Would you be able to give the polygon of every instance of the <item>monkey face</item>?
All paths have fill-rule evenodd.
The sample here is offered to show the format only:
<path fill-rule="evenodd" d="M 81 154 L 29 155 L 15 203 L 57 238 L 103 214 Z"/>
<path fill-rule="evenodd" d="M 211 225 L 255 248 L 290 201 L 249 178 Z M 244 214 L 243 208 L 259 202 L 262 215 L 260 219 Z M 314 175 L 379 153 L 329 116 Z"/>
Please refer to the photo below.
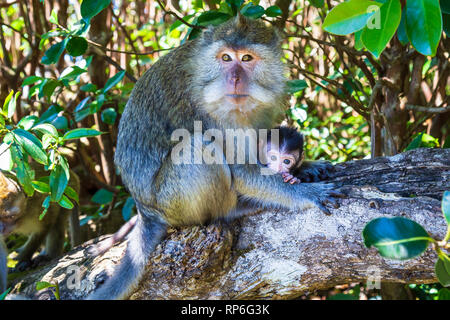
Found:
<path fill-rule="evenodd" d="M 249 96 L 249 82 L 254 71 L 255 67 L 260 59 L 256 53 L 248 50 L 235 50 L 228 48 L 224 48 L 219 51 L 216 57 L 222 67 L 225 85 L 224 88 L 225 98 L 231 103 L 237 105 L 245 103 Z"/>
<path fill-rule="evenodd" d="M 282 151 L 272 149 L 267 152 L 267 166 L 274 171 L 278 173 L 289 173 L 293 168 L 297 167 L 299 160 L 299 151 L 290 152 L 290 153 Z"/>

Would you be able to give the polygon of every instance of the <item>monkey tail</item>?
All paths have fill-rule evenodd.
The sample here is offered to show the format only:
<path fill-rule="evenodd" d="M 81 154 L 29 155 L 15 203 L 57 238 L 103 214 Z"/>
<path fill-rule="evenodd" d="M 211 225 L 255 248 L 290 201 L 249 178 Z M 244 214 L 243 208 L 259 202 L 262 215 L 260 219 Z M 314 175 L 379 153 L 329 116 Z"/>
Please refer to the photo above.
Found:
<path fill-rule="evenodd" d="M 129 235 L 129 242 L 127 246 L 126 252 L 119 266 L 114 271 L 111 277 L 97 290 L 87 297 L 88 300 L 108 300 L 123 299 L 127 297 L 138 283 L 147 263 L 148 258 L 151 253 L 166 234 L 167 226 L 165 222 L 156 210 L 146 208 L 138 203 L 137 204 L 139 215 L 134 228 Z"/>

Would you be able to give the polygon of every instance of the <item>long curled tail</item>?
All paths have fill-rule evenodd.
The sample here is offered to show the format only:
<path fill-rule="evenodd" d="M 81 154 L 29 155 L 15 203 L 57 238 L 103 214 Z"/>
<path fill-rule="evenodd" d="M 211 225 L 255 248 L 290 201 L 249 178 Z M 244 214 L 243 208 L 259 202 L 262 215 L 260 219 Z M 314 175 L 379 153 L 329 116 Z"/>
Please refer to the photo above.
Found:
<path fill-rule="evenodd" d="M 139 215 L 135 226 L 129 235 L 129 242 L 127 246 L 126 252 L 120 264 L 114 271 L 111 277 L 97 290 L 87 297 L 88 300 L 105 300 L 124 299 L 130 294 L 132 290 L 138 283 L 145 267 L 149 256 L 154 249 L 166 234 L 167 226 L 165 222 L 157 212 L 138 205 L 138 211 Z"/>

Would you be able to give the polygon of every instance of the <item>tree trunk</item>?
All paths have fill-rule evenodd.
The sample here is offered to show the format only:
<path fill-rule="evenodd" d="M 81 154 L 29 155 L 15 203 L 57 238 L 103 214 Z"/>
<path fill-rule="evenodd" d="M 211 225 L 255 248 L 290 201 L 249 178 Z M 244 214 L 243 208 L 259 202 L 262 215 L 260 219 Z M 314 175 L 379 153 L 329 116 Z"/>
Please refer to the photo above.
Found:
<path fill-rule="evenodd" d="M 369 249 L 364 246 L 361 233 L 365 225 L 374 218 L 400 216 L 407 217 L 423 225 L 432 237 L 442 239 L 446 232 L 446 224 L 441 212 L 440 201 L 443 191 L 450 190 L 450 149 L 418 149 L 390 157 L 380 157 L 370 160 L 353 161 L 339 164 L 331 181 L 345 188 L 349 198 L 341 199 L 340 208 L 331 209 L 332 215 L 326 216 L 314 208 L 300 211 L 276 210 L 261 211 L 227 225 L 221 223 L 170 230 L 166 238 L 149 258 L 148 266 L 139 285 L 132 294 L 131 299 L 287 299 L 340 284 L 370 280 L 403 283 L 435 283 L 434 265 L 437 255 L 429 248 L 422 256 L 406 261 L 395 261 L 382 258 L 374 248 Z M 58 260 L 39 270 L 27 275 L 16 283 L 13 292 L 40 299 L 53 298 L 52 294 L 44 290 L 36 293 L 35 281 L 45 281 L 59 284 L 61 299 L 84 299 L 119 262 L 127 243 L 122 242 L 103 255 L 93 259 L 87 259 L 86 253 L 89 243 L 82 245 Z"/>

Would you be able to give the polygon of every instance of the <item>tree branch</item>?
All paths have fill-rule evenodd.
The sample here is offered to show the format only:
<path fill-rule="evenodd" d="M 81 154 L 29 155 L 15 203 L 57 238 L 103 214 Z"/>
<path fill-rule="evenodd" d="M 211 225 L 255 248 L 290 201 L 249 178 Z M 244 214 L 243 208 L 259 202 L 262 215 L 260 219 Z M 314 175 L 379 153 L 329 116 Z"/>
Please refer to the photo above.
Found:
<path fill-rule="evenodd" d="M 371 160 L 351 161 L 337 165 L 331 181 L 347 189 L 348 198 L 342 200 L 338 209 L 331 209 L 332 215 L 327 217 L 314 208 L 300 211 L 274 210 L 259 212 L 228 225 L 217 223 L 204 227 L 198 226 L 170 230 L 168 235 L 151 256 L 143 278 L 131 297 L 133 299 L 280 299 L 294 298 L 306 293 L 344 283 L 360 282 L 379 273 L 381 281 L 408 283 L 427 283 L 436 282 L 434 267 L 436 255 L 430 248 L 422 256 L 406 261 L 395 261 L 382 258 L 374 248 L 368 249 L 364 246 L 361 233 L 365 225 L 373 218 L 399 216 L 408 217 L 423 225 L 433 238 L 442 239 L 446 232 L 446 224 L 440 209 L 440 199 L 444 190 L 450 190 L 450 149 L 417 149 L 391 157 L 381 157 Z M 120 259 L 127 243 L 123 242 L 94 260 L 86 258 L 87 243 L 62 258 L 20 280 L 12 291 L 17 294 L 19 286 L 27 296 L 37 298 L 52 297 L 43 291 L 36 294 L 35 281 L 58 282 L 62 299 L 83 299 L 98 285 L 101 275 L 111 271 Z M 67 284 L 73 275 L 67 268 L 75 265 L 79 266 L 81 283 L 78 288 L 68 289 Z"/>

